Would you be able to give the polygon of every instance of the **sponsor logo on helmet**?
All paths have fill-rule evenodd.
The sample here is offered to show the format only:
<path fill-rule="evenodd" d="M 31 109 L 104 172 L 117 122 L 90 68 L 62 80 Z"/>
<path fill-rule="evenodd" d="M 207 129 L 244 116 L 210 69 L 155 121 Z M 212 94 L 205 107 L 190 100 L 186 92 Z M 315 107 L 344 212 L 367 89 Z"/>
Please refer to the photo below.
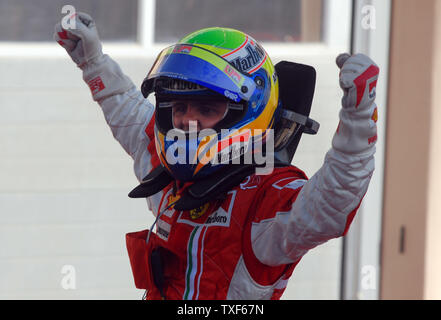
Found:
<path fill-rule="evenodd" d="M 241 46 L 240 49 L 224 56 L 234 67 L 242 72 L 246 72 L 251 73 L 257 70 L 263 63 L 266 59 L 266 54 L 263 48 L 249 37 L 246 39 L 246 44 Z"/>
<path fill-rule="evenodd" d="M 226 65 L 224 71 L 234 82 L 239 83 L 241 82 L 242 78 L 243 77 L 230 66 L 231 65 Z"/>
<path fill-rule="evenodd" d="M 248 143 L 247 145 L 233 144 L 228 148 L 226 152 L 222 151 L 217 153 L 217 159 L 218 163 L 227 163 L 231 160 L 238 158 L 246 153 L 248 149 Z"/>
<path fill-rule="evenodd" d="M 251 141 L 250 136 L 251 138 L 251 130 L 244 130 L 238 134 L 234 136 L 230 136 L 226 139 L 220 141 L 218 142 L 217 163 L 226 163 L 243 155 L 247 152 Z"/>
<path fill-rule="evenodd" d="M 224 92 L 225 97 L 226 97 L 236 102 L 239 102 L 240 100 L 239 96 L 237 94 L 230 92 L 232 91 L 226 90 Z"/>
<path fill-rule="evenodd" d="M 173 49 L 173 53 L 188 53 L 186 54 L 190 53 L 193 47 L 192 46 L 184 45 L 178 45 Z"/>
<path fill-rule="evenodd" d="M 165 160 L 168 165 L 183 164 L 196 164 L 195 174 L 204 166 L 208 164 L 215 165 L 226 163 L 231 161 L 232 164 L 256 164 L 265 166 L 256 168 L 256 174 L 270 174 L 274 167 L 274 134 L 273 129 L 261 130 L 263 129 L 221 129 L 220 133 L 212 129 L 204 129 L 197 132 L 197 125 L 196 121 L 190 121 L 190 130 L 186 132 L 179 129 L 170 129 L 164 137 L 165 148 Z"/>
<path fill-rule="evenodd" d="M 191 82 L 179 79 L 168 78 L 163 80 L 160 85 L 162 89 L 173 92 L 200 92 L 198 91 L 208 90 L 208 89 L 196 83 Z"/>

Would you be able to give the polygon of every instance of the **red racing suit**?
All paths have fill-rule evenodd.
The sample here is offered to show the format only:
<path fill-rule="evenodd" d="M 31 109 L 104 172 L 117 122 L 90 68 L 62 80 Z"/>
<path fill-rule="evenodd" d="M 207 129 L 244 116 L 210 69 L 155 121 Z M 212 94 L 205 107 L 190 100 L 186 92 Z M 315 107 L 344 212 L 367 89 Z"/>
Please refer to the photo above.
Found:
<path fill-rule="evenodd" d="M 374 101 L 376 80 L 378 76 L 378 68 L 371 64 L 354 63 L 355 68 L 362 68 L 357 72 L 347 72 L 357 77 L 350 80 L 353 85 L 340 113 L 340 122 L 332 142 L 332 147 L 326 154 L 323 165 L 309 180 L 303 172 L 295 167 L 275 168 L 270 175 L 250 175 L 241 184 L 228 192 L 225 199 L 214 201 L 196 211 L 177 211 L 168 206 L 182 193 L 183 188 L 174 194 L 170 185 L 146 200 L 153 214 L 160 217 L 146 244 L 147 230 L 127 234 L 126 239 L 136 287 L 147 289 L 147 299 L 160 299 L 161 295 L 154 283 L 150 260 L 151 252 L 161 246 L 163 264 L 164 286 L 163 293 L 166 299 L 276 299 L 280 298 L 295 267 L 302 257 L 309 250 L 331 239 L 345 235 L 366 191 L 373 172 L 376 135 L 376 107 Z M 139 181 L 160 163 L 156 154 L 153 132 L 154 120 L 154 106 L 149 103 L 122 72 L 116 63 L 105 55 L 98 64 L 85 70 L 83 76 L 86 82 L 91 86 L 93 97 L 100 105 L 114 136 L 134 161 L 135 173 Z M 100 87 L 92 86 L 99 81 Z"/>

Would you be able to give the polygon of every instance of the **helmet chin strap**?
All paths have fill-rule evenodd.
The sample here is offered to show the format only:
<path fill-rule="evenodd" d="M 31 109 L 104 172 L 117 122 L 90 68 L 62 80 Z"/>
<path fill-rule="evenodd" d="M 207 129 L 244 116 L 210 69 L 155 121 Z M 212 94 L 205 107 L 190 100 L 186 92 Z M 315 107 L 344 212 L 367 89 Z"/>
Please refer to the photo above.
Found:
<path fill-rule="evenodd" d="M 210 176 L 193 182 L 189 187 L 185 189 L 181 196 L 174 204 L 174 210 L 189 210 L 197 208 L 211 201 L 223 199 L 228 191 L 240 184 L 246 177 L 253 174 L 260 165 L 251 164 L 249 165 L 229 165 Z M 129 194 L 129 198 L 147 198 L 159 192 L 175 180 L 165 169 L 161 164 L 148 174 L 137 187 L 132 190 Z M 273 163 L 275 167 L 282 167 L 289 166 L 289 164 L 277 160 Z"/>

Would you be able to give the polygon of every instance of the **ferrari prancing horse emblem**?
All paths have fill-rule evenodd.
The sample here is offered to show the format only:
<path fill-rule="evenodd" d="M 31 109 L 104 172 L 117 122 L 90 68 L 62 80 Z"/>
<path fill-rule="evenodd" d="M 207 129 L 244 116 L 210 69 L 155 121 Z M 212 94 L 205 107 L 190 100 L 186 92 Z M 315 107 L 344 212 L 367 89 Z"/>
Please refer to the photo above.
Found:
<path fill-rule="evenodd" d="M 207 210 L 209 206 L 209 203 L 205 203 L 205 204 L 197 208 L 193 209 L 190 210 L 190 215 L 191 219 L 195 220 L 196 219 L 202 216 Z"/>

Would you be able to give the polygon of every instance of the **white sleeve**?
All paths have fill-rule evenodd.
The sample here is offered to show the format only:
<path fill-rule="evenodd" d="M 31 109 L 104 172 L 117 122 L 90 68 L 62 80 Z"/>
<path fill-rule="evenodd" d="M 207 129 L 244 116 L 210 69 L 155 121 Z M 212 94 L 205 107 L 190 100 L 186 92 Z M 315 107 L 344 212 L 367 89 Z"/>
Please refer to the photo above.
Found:
<path fill-rule="evenodd" d="M 89 86 L 94 100 L 98 102 L 102 109 L 106 120 L 116 140 L 120 143 L 123 148 L 134 160 L 134 168 L 136 177 L 140 181 L 152 169 L 151 160 L 151 156 L 147 148 L 150 142 L 145 130 L 151 120 L 154 113 L 154 106 L 149 103 L 143 96 L 141 92 L 137 90 L 132 82 L 121 70 L 118 64 L 107 55 L 104 55 L 97 60 L 83 68 L 83 79 Z"/>
<path fill-rule="evenodd" d="M 134 168 L 136 177 L 140 181 L 153 169 L 151 163 L 151 156 L 147 148 L 150 142 L 150 140 L 145 131 L 147 126 L 151 120 L 154 112 L 154 107 L 140 94 L 142 93 L 133 88 L 126 92 L 112 96 L 99 101 L 99 103 L 103 111 L 106 120 L 116 140 L 120 143 L 123 148 L 134 160 Z"/>
<path fill-rule="evenodd" d="M 303 185 L 299 184 L 297 190 L 291 190 L 294 202 L 289 205 L 288 210 L 279 210 L 275 208 L 270 219 L 254 222 L 251 231 L 251 241 L 254 254 L 263 263 L 272 266 L 296 262 L 309 250 L 331 239 L 344 235 L 367 190 L 374 168 L 374 155 L 375 151 L 377 111 L 374 101 L 375 97 L 375 86 L 378 76 L 378 67 L 368 58 L 364 56 L 356 56 L 342 68 L 340 80 L 344 80 L 347 86 L 342 102 L 343 106 L 340 113 L 340 122 L 332 142 L 332 147 L 326 155 L 323 166 Z M 290 198 L 287 190 L 267 192 L 274 198 L 281 197 Z M 351 79 L 346 79 L 346 74 L 350 75 Z"/>

